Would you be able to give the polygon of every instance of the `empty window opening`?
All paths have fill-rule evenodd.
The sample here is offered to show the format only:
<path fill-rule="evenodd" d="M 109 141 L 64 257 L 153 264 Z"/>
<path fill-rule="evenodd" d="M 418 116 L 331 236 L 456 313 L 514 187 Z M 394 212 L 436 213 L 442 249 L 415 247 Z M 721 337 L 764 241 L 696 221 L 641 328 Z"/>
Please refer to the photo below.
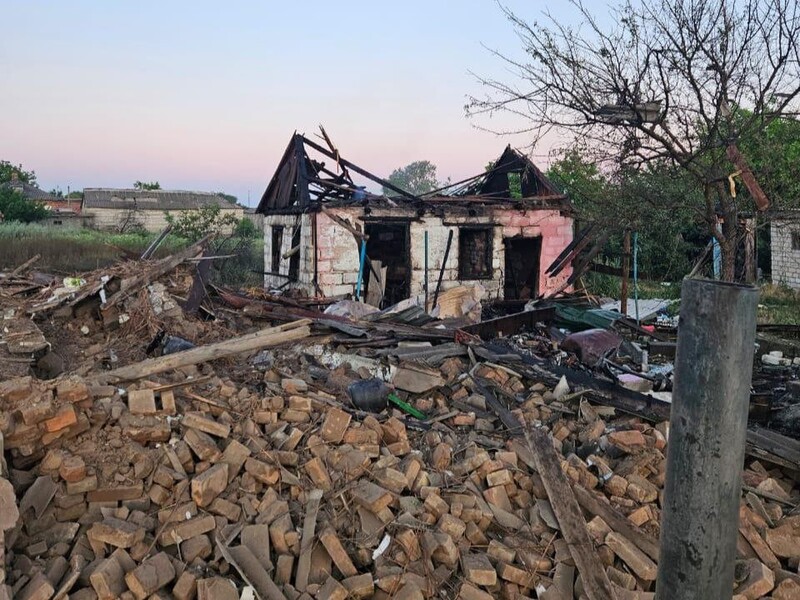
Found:
<path fill-rule="evenodd" d="M 271 229 L 271 269 L 272 273 L 276 274 L 280 273 L 281 253 L 283 238 L 283 233 L 284 227 L 279 225 L 273 225 Z"/>
<path fill-rule="evenodd" d="M 459 233 L 459 278 L 463 280 L 492 278 L 492 230 L 488 228 L 460 228 Z"/>
<path fill-rule="evenodd" d="M 800 231 L 791 231 L 791 246 L 793 251 L 800 251 Z"/>

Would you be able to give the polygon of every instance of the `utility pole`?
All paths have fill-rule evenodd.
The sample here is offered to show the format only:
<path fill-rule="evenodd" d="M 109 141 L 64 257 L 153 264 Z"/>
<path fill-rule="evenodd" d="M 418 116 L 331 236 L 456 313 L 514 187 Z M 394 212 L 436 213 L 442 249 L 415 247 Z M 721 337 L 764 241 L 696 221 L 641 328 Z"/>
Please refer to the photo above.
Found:
<path fill-rule="evenodd" d="M 665 492 L 661 529 L 659 566 L 655 600 L 730 600 L 732 596 L 741 491 L 741 476 L 744 458 L 755 339 L 758 292 L 755 287 L 700 279 L 685 279 L 682 285 L 680 319 L 669 435 Z"/>

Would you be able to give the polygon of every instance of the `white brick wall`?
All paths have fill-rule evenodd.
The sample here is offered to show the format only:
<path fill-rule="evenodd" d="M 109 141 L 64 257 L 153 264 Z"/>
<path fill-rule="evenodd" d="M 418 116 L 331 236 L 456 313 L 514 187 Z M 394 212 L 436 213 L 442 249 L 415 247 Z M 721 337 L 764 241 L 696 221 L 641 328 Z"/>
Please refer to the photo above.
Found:
<path fill-rule="evenodd" d="M 411 297 L 424 294 L 424 235 L 428 231 L 428 276 L 430 293 L 434 292 L 446 248 L 449 229 L 454 231 L 453 239 L 444 273 L 442 290 L 465 284 L 479 282 L 486 290 L 488 298 L 502 298 L 504 282 L 504 251 L 503 238 L 518 235 L 533 237 L 543 236 L 549 246 L 543 248 L 541 269 L 546 268 L 553 257 L 544 251 L 560 251 L 572 238 L 571 220 L 560 217 L 558 211 L 535 211 L 534 215 L 500 209 L 476 216 L 460 216 L 455 212 L 444 217 L 426 216 L 418 221 L 410 221 L 409 231 L 411 251 Z M 290 285 L 312 295 L 316 294 L 314 287 L 314 253 L 317 254 L 319 291 L 326 296 L 354 294 L 359 266 L 359 248 L 352 233 L 334 222 L 324 213 L 302 215 L 301 259 L 299 281 Z M 474 227 L 491 226 L 493 238 L 492 274 L 491 279 L 459 280 L 459 228 L 462 224 Z M 297 219 L 296 215 L 266 215 L 264 219 L 264 243 L 265 271 L 272 271 L 272 225 L 284 226 L 281 255 L 291 249 L 291 235 Z M 330 209 L 356 229 L 364 230 L 363 211 L 362 207 L 344 207 Z M 382 209 L 372 211 L 370 218 L 408 216 L 407 209 Z M 265 275 L 265 288 L 278 288 L 288 280 L 284 277 Z M 289 259 L 281 259 L 279 272 L 286 275 L 289 270 Z M 317 236 L 315 249 L 312 222 L 315 218 L 317 223 Z M 520 221 L 514 227 L 509 223 L 515 219 Z M 550 283 L 554 288 L 558 282 L 550 279 Z M 543 226 L 529 224 L 533 222 L 542 222 Z M 548 223 L 552 224 L 549 229 L 544 226 Z"/>
<path fill-rule="evenodd" d="M 800 289 L 800 250 L 792 250 L 792 232 L 800 232 L 800 218 L 796 219 L 775 219 L 770 223 L 771 245 L 771 260 L 772 282 L 778 284 L 784 284 L 795 289 Z"/>
<path fill-rule="evenodd" d="M 297 282 L 290 284 L 294 288 L 300 287 L 309 294 L 313 296 L 313 247 L 311 215 L 305 214 L 298 219 L 298 215 L 269 215 L 264 217 L 264 272 L 272 272 L 272 225 L 283 226 L 283 234 L 280 252 L 281 257 L 278 272 L 283 275 L 288 275 L 291 258 L 282 258 L 283 254 L 291 250 L 294 228 L 298 221 L 301 227 L 299 278 Z M 264 288 L 271 289 L 279 288 L 288 281 L 286 277 L 264 274 Z"/>

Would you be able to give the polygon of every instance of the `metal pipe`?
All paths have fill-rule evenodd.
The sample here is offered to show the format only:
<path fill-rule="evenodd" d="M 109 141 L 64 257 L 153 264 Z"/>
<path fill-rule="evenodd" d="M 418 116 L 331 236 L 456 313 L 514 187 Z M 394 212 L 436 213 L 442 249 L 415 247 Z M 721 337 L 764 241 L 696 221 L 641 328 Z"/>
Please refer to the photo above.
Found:
<path fill-rule="evenodd" d="M 311 215 L 313 248 L 313 277 L 314 293 L 322 296 L 321 288 L 318 283 L 318 239 L 317 218 L 318 212 L 314 211 Z"/>
<path fill-rule="evenodd" d="M 665 495 L 661 528 L 659 569 L 656 590 L 656 600 L 719 600 L 732 598 L 741 487 L 741 475 L 744 458 L 750 386 L 752 374 L 758 293 L 755 287 L 700 279 L 683 281 L 667 459 Z"/>
<path fill-rule="evenodd" d="M 428 232 L 427 229 L 424 233 L 424 283 L 425 305 L 425 309 L 426 313 L 429 310 L 428 305 L 428 259 L 429 245 Z"/>
<path fill-rule="evenodd" d="M 626 228 L 624 232 L 623 243 L 622 270 L 622 274 L 620 296 L 620 313 L 627 316 L 628 298 L 628 284 L 630 276 L 631 242 L 631 230 Z"/>
<path fill-rule="evenodd" d="M 362 239 L 361 246 L 359 268 L 356 291 L 356 300 L 360 301 L 362 284 L 364 271 L 364 267 L 366 258 L 366 240 Z"/>
<path fill-rule="evenodd" d="M 637 325 L 640 325 L 638 299 L 638 232 L 633 232 L 633 278 L 634 296 L 635 316 Z"/>

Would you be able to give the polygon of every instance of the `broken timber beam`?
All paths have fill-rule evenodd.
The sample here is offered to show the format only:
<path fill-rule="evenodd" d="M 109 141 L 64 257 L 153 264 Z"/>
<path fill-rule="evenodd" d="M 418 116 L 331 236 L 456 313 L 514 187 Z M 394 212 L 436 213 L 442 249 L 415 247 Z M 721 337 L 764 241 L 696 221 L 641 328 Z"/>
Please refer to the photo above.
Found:
<path fill-rule="evenodd" d="M 120 290 L 113 294 L 101 308 L 101 310 L 105 310 L 118 303 L 133 292 L 171 271 L 187 259 L 192 258 L 201 253 L 204 246 L 211 236 L 209 234 L 194 244 L 180 251 L 157 262 L 154 266 L 143 273 L 122 281 Z"/>
<path fill-rule="evenodd" d="M 295 588 L 301 593 L 306 591 L 311 567 L 312 551 L 314 545 L 317 517 L 323 493 L 323 489 L 315 489 L 309 492 L 306 505 L 305 518 L 302 531 L 301 548 L 297 569 L 295 584 Z"/>
<path fill-rule="evenodd" d="M 612 507 L 610 503 L 599 499 L 589 491 L 575 484 L 572 488 L 578 504 L 589 513 L 600 518 L 607 523 L 612 530 L 622 535 L 656 562 L 659 558 L 659 549 L 658 540 L 647 534 Z"/>
<path fill-rule="evenodd" d="M 10 272 L 8 276 L 10 278 L 21 274 L 41 258 L 41 254 L 36 254 L 28 260 L 23 263 Z"/>
<path fill-rule="evenodd" d="M 303 136 L 303 141 L 312 148 L 334 160 L 357 173 L 409 199 L 417 202 L 424 203 L 424 200 L 396 186 L 390 182 L 377 176 L 347 160 L 336 154 Z"/>
<path fill-rule="evenodd" d="M 205 346 L 198 347 L 185 351 L 145 360 L 135 364 L 121 367 L 100 375 L 98 379 L 111 382 L 130 381 L 178 368 L 277 345 L 282 343 L 301 339 L 310 335 L 310 320 L 302 319 L 279 326 L 265 329 L 254 333 Z"/>
<path fill-rule="evenodd" d="M 533 455 L 534 461 L 561 529 L 564 538 L 583 581 L 584 592 L 590 600 L 614 600 L 616 596 L 587 531 L 586 523 L 568 481 L 561 468 L 559 458 L 553 446 L 552 439 L 544 429 L 525 429 L 525 436 Z"/>
<path fill-rule="evenodd" d="M 216 538 L 216 544 L 224 559 L 236 569 L 248 585 L 252 586 L 260 600 L 287 600 L 272 578 L 259 562 L 257 558 L 247 546 L 242 545 L 235 547 L 229 547 L 222 539 Z"/>

